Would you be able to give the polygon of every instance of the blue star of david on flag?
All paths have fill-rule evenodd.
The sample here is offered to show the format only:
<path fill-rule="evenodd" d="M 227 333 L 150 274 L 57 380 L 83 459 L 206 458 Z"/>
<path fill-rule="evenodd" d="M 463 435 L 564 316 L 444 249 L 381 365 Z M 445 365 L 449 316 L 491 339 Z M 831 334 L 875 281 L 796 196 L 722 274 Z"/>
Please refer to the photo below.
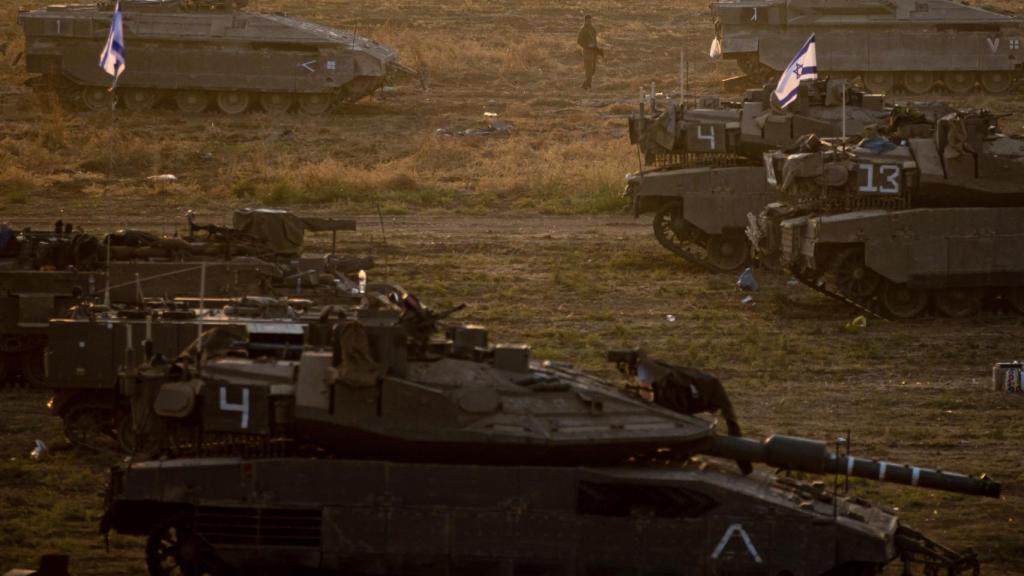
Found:
<path fill-rule="evenodd" d="M 798 97 L 801 80 L 817 79 L 816 39 L 813 33 L 793 58 L 783 73 L 774 92 L 779 101 L 782 108 L 786 108 Z"/>
<path fill-rule="evenodd" d="M 114 9 L 110 30 L 105 46 L 100 56 L 99 66 L 109 75 L 113 77 L 112 90 L 116 87 L 119 78 L 126 68 L 122 15 L 119 0 Z"/>

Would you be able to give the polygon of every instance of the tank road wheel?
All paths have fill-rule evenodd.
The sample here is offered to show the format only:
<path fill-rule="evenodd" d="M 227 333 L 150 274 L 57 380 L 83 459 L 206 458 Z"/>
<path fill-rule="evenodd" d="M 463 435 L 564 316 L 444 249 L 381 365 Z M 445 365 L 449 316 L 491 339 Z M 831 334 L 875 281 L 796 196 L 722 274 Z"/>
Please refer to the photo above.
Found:
<path fill-rule="evenodd" d="M 877 273 L 866 266 L 863 249 L 853 248 L 842 252 L 835 261 L 832 268 L 835 284 L 839 292 L 851 299 L 858 302 L 865 302 L 871 299 L 877 291 L 882 279 Z"/>
<path fill-rule="evenodd" d="M 937 291 L 934 295 L 934 303 L 937 310 L 945 316 L 952 318 L 964 318 L 977 315 L 981 308 L 981 295 L 978 291 L 966 288 L 950 288 Z"/>
<path fill-rule="evenodd" d="M 129 89 L 124 92 L 123 99 L 125 105 L 129 110 L 141 112 L 151 110 L 158 100 L 158 94 L 156 90 L 142 89 Z"/>
<path fill-rule="evenodd" d="M 919 316 L 926 310 L 928 303 L 928 293 L 922 290 L 913 289 L 904 284 L 898 284 L 886 281 L 881 291 L 881 303 L 885 311 L 892 317 L 896 319 L 910 319 Z"/>
<path fill-rule="evenodd" d="M 327 112 L 331 103 L 331 97 L 327 94 L 303 94 L 299 96 L 299 108 L 305 114 L 313 116 L 321 115 Z"/>
<path fill-rule="evenodd" d="M 83 87 L 80 94 L 82 102 L 88 110 L 95 111 L 110 110 L 113 103 L 113 95 L 108 89 L 100 87 Z"/>
<path fill-rule="evenodd" d="M 750 250 L 745 238 L 741 236 L 731 236 L 719 235 L 709 238 L 707 251 L 709 264 L 721 272 L 736 272 L 745 266 L 749 260 Z"/>
<path fill-rule="evenodd" d="M 218 108 L 224 113 L 230 115 L 236 115 L 244 113 L 248 109 L 250 101 L 249 93 L 234 91 L 232 92 L 222 92 L 217 94 L 216 101 Z"/>
<path fill-rule="evenodd" d="M 290 109 L 294 100 L 291 94 L 283 93 L 264 93 L 260 95 L 260 103 L 261 107 L 266 113 L 274 115 L 282 115 L 287 113 Z"/>
<path fill-rule="evenodd" d="M 21 373 L 24 380 L 30 387 L 39 388 L 45 387 L 46 383 L 45 364 L 45 348 L 41 347 L 25 351 L 21 356 Z"/>
<path fill-rule="evenodd" d="M 891 72 L 881 71 L 863 72 L 863 81 L 865 86 L 869 92 L 879 94 L 890 94 L 894 85 L 894 76 Z"/>
<path fill-rule="evenodd" d="M 93 450 L 102 450 L 110 447 L 115 425 L 113 411 L 103 406 L 83 403 L 68 410 L 63 416 L 64 432 L 67 439 L 76 446 Z"/>
<path fill-rule="evenodd" d="M 1009 90 L 1013 83 L 1013 76 L 1007 71 L 987 71 L 980 74 L 980 82 L 985 91 L 991 94 L 1000 94 Z"/>
<path fill-rule="evenodd" d="M 175 96 L 176 105 L 180 111 L 189 114 L 199 114 L 205 111 L 208 105 L 208 97 L 206 93 L 202 91 L 192 90 L 178 92 Z"/>
<path fill-rule="evenodd" d="M 931 91 L 935 81 L 934 75 L 928 71 L 913 71 L 902 74 L 902 83 L 908 93 L 915 95 L 927 94 Z"/>
<path fill-rule="evenodd" d="M 146 563 L 150 576 L 215 576 L 224 572 L 214 551 L 182 521 L 164 521 L 149 534 L 146 544 Z"/>
<path fill-rule="evenodd" d="M 958 95 L 963 95 L 968 94 L 974 90 L 976 80 L 974 73 L 967 71 L 951 71 L 944 74 L 944 83 L 951 93 Z"/>

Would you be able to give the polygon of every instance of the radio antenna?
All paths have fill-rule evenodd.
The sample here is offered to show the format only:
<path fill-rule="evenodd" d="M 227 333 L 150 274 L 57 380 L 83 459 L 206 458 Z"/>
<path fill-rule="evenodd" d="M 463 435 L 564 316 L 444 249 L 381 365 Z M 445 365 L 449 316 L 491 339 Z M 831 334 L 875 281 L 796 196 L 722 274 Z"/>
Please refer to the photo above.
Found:
<path fill-rule="evenodd" d="M 389 268 L 388 249 L 386 231 L 382 211 L 379 200 L 379 196 L 375 193 L 374 197 L 381 233 L 384 250 L 385 272 L 385 282 L 389 282 Z"/>

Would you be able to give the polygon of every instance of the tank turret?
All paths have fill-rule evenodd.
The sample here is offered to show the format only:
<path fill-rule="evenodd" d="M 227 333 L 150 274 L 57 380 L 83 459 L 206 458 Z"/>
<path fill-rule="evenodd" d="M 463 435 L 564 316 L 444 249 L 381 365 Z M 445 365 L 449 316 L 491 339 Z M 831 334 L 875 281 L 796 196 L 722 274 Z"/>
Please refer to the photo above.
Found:
<path fill-rule="evenodd" d="M 847 81 L 824 78 L 803 83 L 795 101 L 785 109 L 779 108 L 770 84 L 747 91 L 740 102 L 723 102 L 718 96 L 699 97 L 696 103 L 681 104 L 669 100 L 660 106 L 655 98 L 645 97 L 639 110 L 629 118 L 630 142 L 640 149 L 648 167 L 725 166 L 741 163 L 760 164 L 762 154 L 770 150 L 789 147 L 804 134 L 815 134 L 821 137 L 840 137 L 843 133 L 843 107 L 845 90 L 846 116 L 845 128 L 848 134 L 859 136 L 867 126 L 887 123 L 893 108 L 885 105 L 884 95 L 866 93 Z"/>
<path fill-rule="evenodd" d="M 991 480 L 829 454 L 826 444 L 805 439 L 776 436 L 761 442 L 742 437 L 738 418 L 721 382 L 709 374 L 652 359 L 638 351 L 614 351 L 608 355 L 630 379 L 617 385 L 560 364 L 530 362 L 528 347 L 492 345 L 484 328 L 460 325 L 441 332 L 437 323 L 452 311 L 434 314 L 400 288 L 377 286 L 403 311 L 364 308 L 356 310 L 336 326 L 329 349 L 309 349 L 298 359 L 229 353 L 200 342 L 194 355 L 169 365 L 155 365 L 130 378 L 125 388 L 139 392 L 133 403 L 135 423 L 151 423 L 137 430 L 156 451 L 194 453 L 206 445 L 224 446 L 224 437 L 249 436 L 248 445 L 286 437 L 299 444 L 311 444 L 337 457 L 386 459 L 415 462 L 577 465 L 609 465 L 651 459 L 683 461 L 703 453 L 735 460 L 749 474 L 751 461 L 804 472 L 845 474 L 976 495 L 998 496 L 999 485 Z M 168 440 L 190 427 L 201 436 L 190 449 L 172 448 Z M 715 435 L 713 422 L 694 415 L 720 412 L 730 435 Z"/>

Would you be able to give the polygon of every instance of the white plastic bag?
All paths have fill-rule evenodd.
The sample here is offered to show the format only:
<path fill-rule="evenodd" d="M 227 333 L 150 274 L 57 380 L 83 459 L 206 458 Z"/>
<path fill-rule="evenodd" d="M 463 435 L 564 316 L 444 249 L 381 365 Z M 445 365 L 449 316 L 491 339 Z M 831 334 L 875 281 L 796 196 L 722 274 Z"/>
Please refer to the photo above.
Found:
<path fill-rule="evenodd" d="M 712 60 L 718 60 L 722 58 L 722 48 L 721 43 L 718 37 L 715 37 L 711 45 L 709 55 Z"/>

